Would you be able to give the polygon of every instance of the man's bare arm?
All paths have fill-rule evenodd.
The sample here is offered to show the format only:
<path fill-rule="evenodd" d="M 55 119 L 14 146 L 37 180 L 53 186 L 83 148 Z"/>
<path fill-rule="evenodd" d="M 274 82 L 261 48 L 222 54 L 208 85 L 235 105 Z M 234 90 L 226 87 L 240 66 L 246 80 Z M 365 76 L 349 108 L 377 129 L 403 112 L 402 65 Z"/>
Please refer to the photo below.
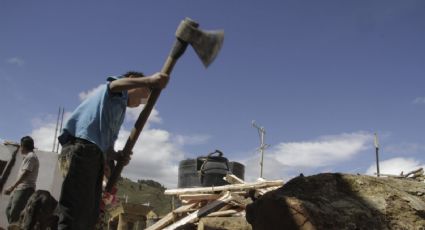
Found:
<path fill-rule="evenodd" d="M 111 82 L 109 87 L 112 93 L 113 92 L 119 92 L 132 89 L 135 88 L 143 87 L 154 88 L 158 88 L 162 89 L 163 88 L 167 85 L 168 79 L 168 75 L 161 73 L 156 73 L 150 76 L 134 78 L 122 78 Z"/>
<path fill-rule="evenodd" d="M 24 170 L 24 171 L 20 177 L 18 179 L 13 185 L 6 189 L 4 193 L 7 195 L 11 193 L 20 183 L 22 183 L 23 180 L 29 175 L 30 171 L 26 170 Z"/>

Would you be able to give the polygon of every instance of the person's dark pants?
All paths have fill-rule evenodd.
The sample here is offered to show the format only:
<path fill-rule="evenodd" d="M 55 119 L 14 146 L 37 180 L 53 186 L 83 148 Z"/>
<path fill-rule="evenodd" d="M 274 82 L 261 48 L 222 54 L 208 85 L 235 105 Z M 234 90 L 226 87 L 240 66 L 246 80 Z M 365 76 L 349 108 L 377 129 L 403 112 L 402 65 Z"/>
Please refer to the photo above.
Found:
<path fill-rule="evenodd" d="M 80 139 L 76 139 L 73 143 L 64 145 L 60 157 L 65 157 L 70 160 L 69 169 L 63 181 L 61 193 L 59 201 L 59 220 L 58 229 L 61 230 L 67 229 L 80 230 L 94 229 L 94 227 L 97 222 L 99 214 L 99 205 L 101 200 L 103 171 L 103 156 L 102 152 L 96 145 Z"/>
<path fill-rule="evenodd" d="M 20 216 L 20 214 L 25 207 L 29 198 L 34 192 L 34 188 L 25 188 L 27 189 L 19 190 L 15 190 L 11 196 L 8 205 L 6 209 L 6 215 L 9 223 L 13 223 L 18 221 Z"/>

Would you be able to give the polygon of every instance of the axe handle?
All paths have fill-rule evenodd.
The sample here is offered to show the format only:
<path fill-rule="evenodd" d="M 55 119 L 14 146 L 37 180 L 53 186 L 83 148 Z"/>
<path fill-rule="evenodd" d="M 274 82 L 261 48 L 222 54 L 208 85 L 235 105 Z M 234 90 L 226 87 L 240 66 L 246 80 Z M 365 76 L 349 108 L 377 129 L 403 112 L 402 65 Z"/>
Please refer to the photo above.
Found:
<path fill-rule="evenodd" d="M 153 89 L 149 97 L 148 101 L 141 112 L 131 132 L 123 149 L 123 153 L 127 156 L 132 155 L 132 150 L 155 104 L 161 93 L 162 89 Z M 177 39 L 170 54 L 167 59 L 161 71 L 169 76 L 171 73 L 175 64 L 179 58 L 185 51 L 188 45 L 189 44 L 185 42 Z M 123 162 L 118 161 L 109 178 L 105 189 L 107 192 L 111 192 L 113 187 L 118 180 L 124 167 Z"/>

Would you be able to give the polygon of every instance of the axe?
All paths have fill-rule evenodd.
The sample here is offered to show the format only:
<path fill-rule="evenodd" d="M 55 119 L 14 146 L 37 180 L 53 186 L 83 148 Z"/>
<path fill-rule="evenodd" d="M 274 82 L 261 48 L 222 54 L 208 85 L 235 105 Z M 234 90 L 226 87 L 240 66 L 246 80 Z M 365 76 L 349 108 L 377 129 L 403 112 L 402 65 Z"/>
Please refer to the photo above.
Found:
<path fill-rule="evenodd" d="M 223 42 L 224 36 L 224 31 L 204 31 L 198 28 L 200 24 L 188 18 L 184 18 L 178 27 L 176 33 L 176 40 L 172 49 L 166 60 L 161 72 L 170 75 L 177 61 L 185 51 L 189 44 L 192 46 L 206 68 L 213 62 L 213 61 L 219 52 Z M 144 108 L 141 112 L 127 140 L 122 152 L 126 155 L 130 155 L 135 144 L 155 104 L 161 93 L 161 89 L 153 89 Z M 124 166 L 119 160 L 116 166 L 112 172 L 105 189 L 108 192 L 110 192 L 120 176 Z"/>

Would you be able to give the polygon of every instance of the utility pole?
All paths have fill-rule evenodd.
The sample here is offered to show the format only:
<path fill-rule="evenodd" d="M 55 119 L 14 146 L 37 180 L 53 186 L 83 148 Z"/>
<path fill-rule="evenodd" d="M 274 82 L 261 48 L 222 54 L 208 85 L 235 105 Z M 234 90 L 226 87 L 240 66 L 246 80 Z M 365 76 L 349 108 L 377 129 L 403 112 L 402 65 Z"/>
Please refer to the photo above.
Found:
<path fill-rule="evenodd" d="M 62 128 L 64 112 L 64 108 L 63 107 L 59 107 L 59 110 L 56 125 L 54 136 L 54 138 L 52 152 L 58 152 L 59 147 L 59 143 L 55 141 L 57 141 L 58 132 L 60 132 Z M 59 126 L 59 122 L 60 124 L 60 129 Z"/>
<path fill-rule="evenodd" d="M 62 112 L 60 122 L 60 127 L 58 131 L 59 132 L 61 132 L 63 124 L 64 112 L 64 107 L 62 107 Z M 58 154 L 59 150 L 59 142 L 56 147 L 56 151 Z"/>
<path fill-rule="evenodd" d="M 52 152 L 55 152 L 56 142 L 57 135 L 59 122 L 61 110 L 61 107 L 59 107 L 59 109 L 56 125 L 55 130 L 53 143 Z"/>
<path fill-rule="evenodd" d="M 377 135 L 375 132 L 374 145 L 375 145 L 376 159 L 377 175 L 377 177 L 380 177 L 379 162 L 379 144 Z"/>
<path fill-rule="evenodd" d="M 252 121 L 252 126 L 256 128 L 257 128 L 260 139 L 260 147 L 257 149 L 259 150 L 261 154 L 260 167 L 260 178 L 263 178 L 263 164 L 264 154 L 264 150 L 270 146 L 271 145 L 265 144 L 264 143 L 265 130 L 264 127 L 262 127 L 258 126 L 255 122 L 255 120 Z"/>

